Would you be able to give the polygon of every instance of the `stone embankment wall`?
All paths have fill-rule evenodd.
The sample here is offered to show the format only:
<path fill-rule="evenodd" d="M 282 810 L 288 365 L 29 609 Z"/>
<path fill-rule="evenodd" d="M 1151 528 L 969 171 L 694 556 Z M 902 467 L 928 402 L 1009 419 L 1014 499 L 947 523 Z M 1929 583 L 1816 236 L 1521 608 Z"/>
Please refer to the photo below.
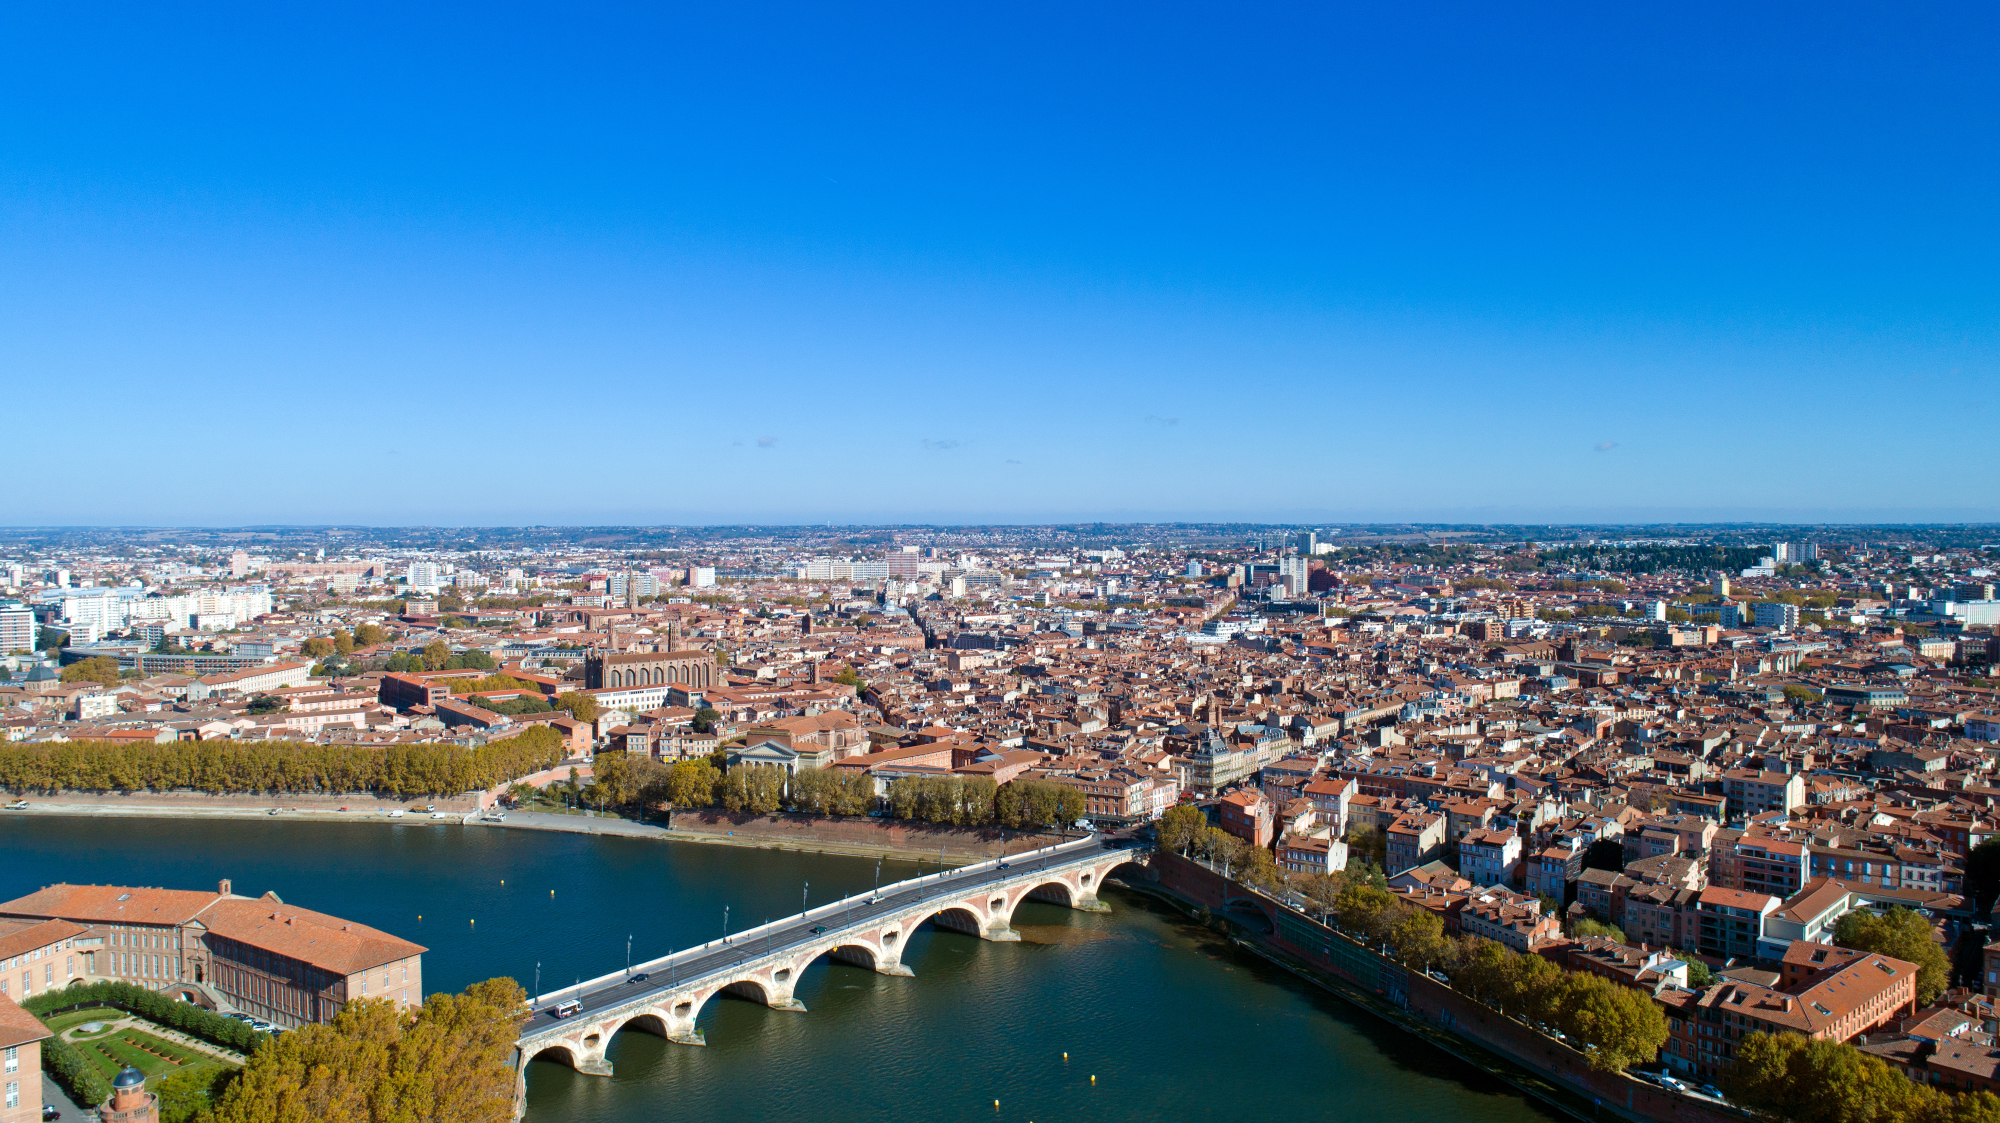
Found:
<path fill-rule="evenodd" d="M 1269 901 L 1234 881 L 1175 854 L 1156 854 L 1152 862 L 1162 888 L 1215 913 L 1258 909 L 1275 931 L 1257 941 L 1291 958 L 1375 994 L 1441 1030 L 1475 1044 L 1563 1086 L 1571 1092 L 1627 1117 L 1666 1123 L 1743 1123 L 1743 1115 L 1700 1101 L 1670 1093 L 1626 1076 L 1594 1070 L 1583 1053 L 1541 1034 L 1423 974 L 1416 973 L 1317 921 L 1287 913 L 1282 924 Z"/>
<path fill-rule="evenodd" d="M 997 828 L 945 826 L 866 817 L 834 818 L 792 814 L 757 815 L 714 810 L 683 810 L 672 813 L 673 832 L 747 837 L 796 846 L 823 843 L 937 853 L 941 845 L 950 857 L 982 859 L 999 856 L 1004 833 Z M 1013 854 L 1062 841 L 1057 836 L 1006 831 L 1004 837 L 1006 853 Z"/>

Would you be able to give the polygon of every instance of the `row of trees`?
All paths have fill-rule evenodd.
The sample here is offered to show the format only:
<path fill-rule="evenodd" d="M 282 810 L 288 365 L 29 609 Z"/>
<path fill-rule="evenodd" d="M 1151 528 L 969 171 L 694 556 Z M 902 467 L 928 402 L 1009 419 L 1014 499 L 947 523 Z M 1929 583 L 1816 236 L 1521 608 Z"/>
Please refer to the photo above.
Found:
<path fill-rule="evenodd" d="M 593 785 L 588 795 L 609 806 L 642 809 L 664 804 L 683 808 L 720 807 L 733 812 L 766 814 L 787 808 L 801 813 L 825 815 L 865 815 L 875 806 L 874 781 L 865 775 L 828 769 L 803 769 L 789 776 L 779 768 L 748 766 L 723 771 L 712 757 L 666 763 L 627 754 L 608 754 L 598 758 Z M 1083 794 L 1067 786 L 1040 780 L 1018 780 L 998 786 L 985 777 L 912 777 L 891 782 L 886 799 L 890 813 L 898 818 L 962 826 L 1000 825 L 1012 829 L 1050 827 L 1073 821 L 1083 813 Z"/>
<path fill-rule="evenodd" d="M 0 744 L 0 789 L 17 792 L 191 790 L 210 793 L 285 794 L 369 792 L 392 796 L 441 795 L 486 788 L 553 765 L 563 756 L 561 735 L 544 726 L 534 726 L 519 735 L 473 747 L 444 744 L 372 746 L 266 741 L 180 741 L 163 744 L 129 744 L 89 741 Z"/>
<path fill-rule="evenodd" d="M 1771 1035 L 1759 1032 L 1745 1035 L 1737 1044 L 1734 1062 L 1722 1075 L 1719 1086 L 1734 1103 L 1788 1123 L 2000 1123 L 2000 1098 L 1986 1091 L 1954 1095 L 1911 1080 L 1888 1064 L 1847 1044 L 1790 1034 Z"/>
<path fill-rule="evenodd" d="M 1369 946 L 1381 947 L 1404 964 L 1423 971 L 1443 971 L 1459 989 L 1525 1021 L 1557 1029 L 1587 1049 L 1593 1065 L 1613 1072 L 1655 1058 L 1668 1033 L 1664 1015 L 1647 995 L 1589 974 L 1566 972 L 1540 957 L 1519 955 L 1496 942 L 1473 936 L 1446 937 L 1442 919 L 1430 910 L 1410 904 L 1389 891 L 1378 866 L 1350 855 L 1350 868 L 1337 873 L 1288 876 L 1274 864 L 1271 853 L 1210 825 L 1199 808 L 1182 804 L 1168 811 L 1156 825 L 1160 848 L 1199 856 L 1226 868 L 1237 880 L 1269 889 L 1285 883 L 1319 907 L 1323 919 Z"/>

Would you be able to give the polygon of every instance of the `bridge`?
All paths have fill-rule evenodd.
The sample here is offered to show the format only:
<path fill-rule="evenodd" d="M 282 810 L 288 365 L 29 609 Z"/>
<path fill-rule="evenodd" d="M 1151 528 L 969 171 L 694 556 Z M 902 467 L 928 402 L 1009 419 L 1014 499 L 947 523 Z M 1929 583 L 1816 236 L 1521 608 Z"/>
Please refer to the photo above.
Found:
<path fill-rule="evenodd" d="M 991 941 L 1017 941 L 1011 918 L 1023 900 L 1034 899 L 1087 911 L 1105 911 L 1096 896 L 1103 881 L 1122 865 L 1146 865 L 1146 854 L 1092 837 L 899 882 L 696 947 L 540 996 L 519 1034 L 516 1053 L 516 1117 L 524 1111 L 527 1064 L 538 1057 L 561 1061 L 584 1073 L 609 1076 L 613 1070 L 605 1055 L 613 1035 L 627 1029 L 652 1033 L 683 1044 L 705 1045 L 695 1021 L 707 1003 L 726 993 L 780 1010 L 805 1012 L 793 993 L 800 975 L 822 956 L 887 975 L 909 977 L 915 973 L 899 959 L 910 933 L 924 922 Z M 553 1011 L 571 1001 L 581 1009 L 561 1019 Z"/>

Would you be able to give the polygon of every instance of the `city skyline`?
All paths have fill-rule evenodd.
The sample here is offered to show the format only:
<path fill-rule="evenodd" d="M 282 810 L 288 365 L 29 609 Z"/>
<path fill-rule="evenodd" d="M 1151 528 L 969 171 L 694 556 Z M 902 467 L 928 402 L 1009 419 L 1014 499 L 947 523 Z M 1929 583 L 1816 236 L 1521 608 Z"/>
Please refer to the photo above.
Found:
<path fill-rule="evenodd" d="M 1978 55 L 1996 16 L 1968 5 L 1889 14 L 1853 9 L 1504 12 L 1168 9 L 667 13 L 609 5 L 547 18 L 521 10 L 9 14 L 0 215 L 0 363 L 47 408 L 13 442 L 33 462 L 61 465 L 62 488 L 16 488 L 6 525 L 961 523 L 1103 521 L 1465 522 L 1980 522 L 2000 519 L 1991 491 L 1995 331 L 1992 104 L 1999 79 Z"/>

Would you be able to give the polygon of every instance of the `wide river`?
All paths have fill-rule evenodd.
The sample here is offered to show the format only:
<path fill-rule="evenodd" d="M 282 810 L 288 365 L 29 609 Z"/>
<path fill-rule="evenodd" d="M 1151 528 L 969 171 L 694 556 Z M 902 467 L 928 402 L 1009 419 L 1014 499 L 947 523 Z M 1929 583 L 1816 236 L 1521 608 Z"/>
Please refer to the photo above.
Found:
<path fill-rule="evenodd" d="M 1327 1120 L 1391 1123 L 1548 1121 L 1560 1117 L 1495 1080 L 1276 970 L 1142 896 L 1112 887 L 1103 895 L 1113 912 L 1093 915 L 1030 901 L 1015 917 L 1024 942 L 1004 945 L 925 927 L 912 935 L 903 959 L 916 977 L 899 979 L 824 961 L 803 975 L 796 992 L 810 1013 L 786 1013 L 727 998 L 711 1002 L 699 1019 L 708 1047 L 679 1046 L 637 1031 L 616 1037 L 610 1051 L 615 1077 L 591 1077 L 548 1062 L 530 1066 L 528 1119 L 534 1123 L 655 1123 L 676 1120 L 788 1123 L 883 1119 L 974 1123 Z M 203 888 L 229 877 L 237 893 L 276 892 L 285 902 L 358 921 L 423 944 L 426 990 L 453 990 L 497 974 L 550 988 L 625 967 L 628 935 L 635 961 L 720 936 L 727 906 L 732 931 L 798 910 L 803 891 L 817 904 L 871 885 L 874 860 L 648 840 L 481 827 L 0 815 L 0 901 L 58 881 Z M 915 862 L 883 862 L 883 881 L 914 875 Z"/>

